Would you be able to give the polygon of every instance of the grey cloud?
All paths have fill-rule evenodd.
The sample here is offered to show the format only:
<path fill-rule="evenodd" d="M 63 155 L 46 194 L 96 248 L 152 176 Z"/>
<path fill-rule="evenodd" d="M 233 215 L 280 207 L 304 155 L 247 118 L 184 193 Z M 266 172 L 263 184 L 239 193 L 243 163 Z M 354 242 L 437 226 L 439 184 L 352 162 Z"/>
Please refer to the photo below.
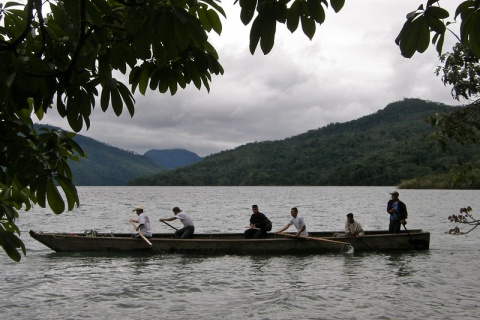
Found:
<path fill-rule="evenodd" d="M 213 76 L 210 94 L 204 89 L 199 91 L 193 85 L 173 96 L 149 91 L 145 97 L 136 94 L 136 112 L 132 120 L 127 114 L 117 118 L 110 110 L 106 114 L 96 109 L 90 130 L 80 132 L 105 143 L 141 153 L 151 149 L 184 148 L 203 156 L 255 141 L 282 139 L 336 122 L 346 122 L 374 112 L 385 107 L 388 103 L 411 97 L 454 104 L 449 91 L 433 73 L 438 62 L 434 48 L 421 55 L 417 54 L 411 59 L 402 58 L 398 48 L 393 42 L 404 21 L 405 14 L 418 6 L 418 0 L 391 2 L 379 0 L 366 0 L 361 2 L 347 2 L 344 9 L 338 14 L 328 11 L 327 20 L 318 30 L 312 42 L 304 36 L 300 29 L 293 35 L 283 27 L 279 27 L 275 46 L 269 55 L 264 56 L 259 48 L 253 57 L 248 50 L 249 28 L 240 24 L 238 6 L 232 8 L 230 3 L 221 3 L 226 7 L 229 20 L 225 22 L 224 34 L 219 38 L 212 35 L 211 41 L 217 49 L 226 73 L 222 76 Z M 49 115 L 45 122 L 62 123 L 58 118 Z"/>

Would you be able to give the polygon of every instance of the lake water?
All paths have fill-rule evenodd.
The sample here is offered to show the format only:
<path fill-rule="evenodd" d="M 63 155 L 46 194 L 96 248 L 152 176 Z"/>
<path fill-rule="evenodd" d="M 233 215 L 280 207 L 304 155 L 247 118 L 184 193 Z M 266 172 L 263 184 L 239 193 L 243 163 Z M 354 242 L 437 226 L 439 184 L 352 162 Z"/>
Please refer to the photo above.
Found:
<path fill-rule="evenodd" d="M 171 208 L 178 206 L 193 218 L 197 232 L 243 232 L 248 223 L 252 204 L 256 204 L 272 221 L 276 231 L 288 222 L 290 207 L 297 206 L 310 231 L 342 230 L 347 212 L 352 212 L 365 229 L 376 230 L 388 228 L 388 217 L 385 208 L 393 188 L 379 187 L 79 187 L 81 207 L 58 216 L 40 208 L 21 213 L 17 223 L 22 231 L 22 239 L 27 247 L 27 255 L 17 264 L 0 253 L 1 282 L 0 317 L 6 319 L 243 319 L 477 319 L 480 311 L 478 300 L 480 293 L 480 229 L 464 236 L 452 236 L 444 233 L 453 226 L 446 218 L 462 207 L 472 205 L 474 216 L 478 207 L 478 191 L 428 190 L 400 190 L 400 199 L 406 203 L 409 212 L 408 229 L 420 228 L 431 232 L 431 249 L 425 252 L 387 253 L 345 253 L 303 256 L 209 256 L 129 254 L 57 254 L 28 236 L 28 230 L 81 232 L 92 229 L 102 232 L 133 232 L 128 220 L 136 216 L 130 212 L 135 205 L 142 205 L 153 220 L 154 233 L 174 231 L 157 219 L 172 216 Z M 172 225 L 181 226 L 177 220 Z"/>

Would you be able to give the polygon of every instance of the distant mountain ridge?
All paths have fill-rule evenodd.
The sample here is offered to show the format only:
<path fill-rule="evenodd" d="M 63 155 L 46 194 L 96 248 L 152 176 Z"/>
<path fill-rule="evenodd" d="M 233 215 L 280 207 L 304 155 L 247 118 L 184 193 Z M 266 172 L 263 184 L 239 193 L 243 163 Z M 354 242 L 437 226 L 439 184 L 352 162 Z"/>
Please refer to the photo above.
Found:
<path fill-rule="evenodd" d="M 174 168 L 183 166 L 200 161 L 202 158 L 194 153 L 184 149 L 164 150 L 150 150 L 142 155 L 106 144 L 80 134 L 78 134 L 73 138 L 87 154 L 87 158 L 80 158 L 79 161 L 70 161 L 69 163 L 74 177 L 73 181 L 76 186 L 122 186 L 127 185 L 128 181 L 141 176 L 149 176 Z M 55 128 L 48 125 L 36 125 L 36 127 L 44 127 Z"/>
<path fill-rule="evenodd" d="M 426 118 L 437 113 L 448 113 L 458 108 L 434 102 L 425 101 L 418 99 L 406 99 L 391 104 L 373 114 L 344 123 L 333 123 L 321 128 L 282 140 L 249 143 L 230 150 L 210 155 L 198 163 L 174 170 L 131 180 L 128 185 L 217 186 L 300 185 L 313 186 L 317 185 L 344 186 L 377 186 L 398 185 L 402 180 L 415 178 L 437 173 L 445 173 L 454 166 L 480 159 L 480 145 L 474 144 L 459 145 L 452 143 L 446 151 L 441 149 L 437 141 L 429 136 L 437 129 L 424 122 Z"/>
<path fill-rule="evenodd" d="M 183 149 L 172 149 L 158 150 L 152 149 L 143 154 L 153 164 L 165 168 L 163 169 L 169 170 L 185 166 L 196 163 L 202 160 L 202 158 L 196 154 L 190 151 Z"/>

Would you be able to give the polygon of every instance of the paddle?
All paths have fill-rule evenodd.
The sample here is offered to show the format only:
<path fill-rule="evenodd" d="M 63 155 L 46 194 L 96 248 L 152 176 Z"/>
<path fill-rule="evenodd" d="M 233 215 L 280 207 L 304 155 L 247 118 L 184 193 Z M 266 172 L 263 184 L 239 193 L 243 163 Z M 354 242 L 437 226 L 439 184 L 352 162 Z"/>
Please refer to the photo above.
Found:
<path fill-rule="evenodd" d="M 409 242 L 413 244 L 417 249 L 422 248 L 428 248 L 428 241 L 420 239 L 413 239 L 411 235 L 410 234 L 409 230 L 406 228 L 405 224 L 402 224 L 407 233 L 409 237 Z"/>
<path fill-rule="evenodd" d="M 133 221 L 130 221 L 130 222 L 134 228 L 142 238 L 142 239 L 146 241 L 149 246 L 152 246 L 152 243 L 142 234 L 140 230 L 137 231 L 137 227 Z"/>
<path fill-rule="evenodd" d="M 175 230 L 177 230 L 179 229 L 175 227 L 164 221 L 160 221 L 162 222 Z"/>
<path fill-rule="evenodd" d="M 358 240 L 369 249 L 373 251 L 373 249 L 362 240 L 361 237 L 354 237 Z"/>
<path fill-rule="evenodd" d="M 311 240 L 322 241 L 326 242 L 330 242 L 338 244 L 351 246 L 350 243 L 339 241 L 332 240 L 321 238 L 312 237 L 308 236 L 307 237 L 303 236 L 298 236 L 298 237 L 292 234 L 289 234 L 281 232 L 280 233 L 276 233 L 276 234 L 290 237 L 306 239 Z"/>

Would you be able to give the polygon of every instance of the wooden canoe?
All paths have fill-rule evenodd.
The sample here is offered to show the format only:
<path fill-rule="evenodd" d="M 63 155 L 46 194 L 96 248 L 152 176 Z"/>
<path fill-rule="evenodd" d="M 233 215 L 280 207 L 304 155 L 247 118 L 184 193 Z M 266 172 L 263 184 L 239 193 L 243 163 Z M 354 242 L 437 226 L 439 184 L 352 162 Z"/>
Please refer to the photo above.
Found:
<path fill-rule="evenodd" d="M 430 233 L 419 230 L 409 230 L 409 234 L 404 231 L 398 234 L 391 234 L 386 231 L 367 231 L 363 238 L 339 238 L 333 237 L 333 232 L 311 232 L 309 239 L 289 237 L 270 233 L 263 239 L 245 239 L 244 233 L 214 234 L 195 234 L 192 239 L 175 239 L 171 233 L 154 234 L 149 240 L 152 246 L 142 239 L 132 238 L 131 234 L 119 233 L 96 233 L 92 234 L 78 233 L 64 233 L 36 232 L 31 230 L 30 235 L 35 239 L 56 252 L 121 252 L 144 251 L 159 253 L 189 253 L 212 254 L 316 254 L 338 252 L 345 252 L 351 249 L 350 245 L 354 248 L 354 252 L 376 251 L 429 250 Z"/>

